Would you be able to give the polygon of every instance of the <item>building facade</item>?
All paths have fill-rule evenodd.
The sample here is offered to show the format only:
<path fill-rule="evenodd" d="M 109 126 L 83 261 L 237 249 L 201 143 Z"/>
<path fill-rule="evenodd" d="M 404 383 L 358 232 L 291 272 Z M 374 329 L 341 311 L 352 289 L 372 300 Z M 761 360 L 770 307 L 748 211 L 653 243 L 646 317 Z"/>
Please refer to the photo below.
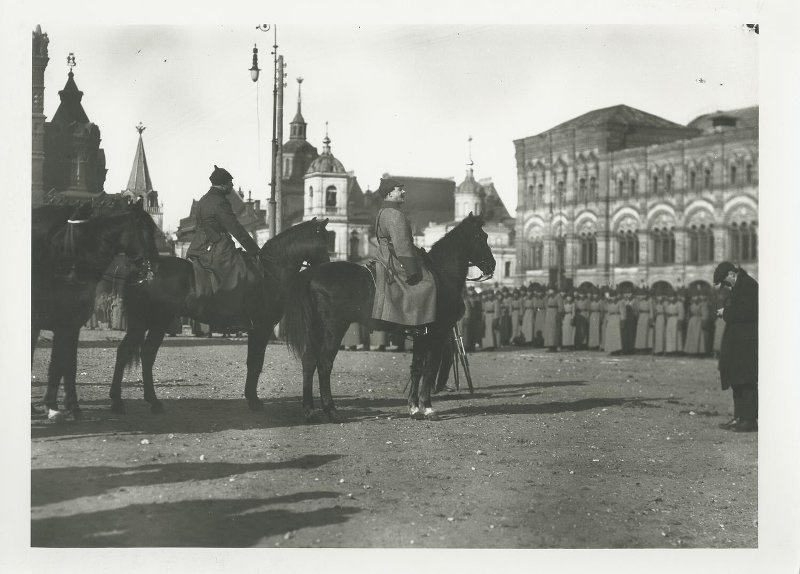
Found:
<path fill-rule="evenodd" d="M 651 287 L 668 290 L 699 285 L 708 288 L 715 264 L 728 258 L 757 276 L 758 175 L 758 107 L 704 115 L 684 126 L 624 105 L 589 112 L 540 134 L 515 141 L 518 184 L 517 239 L 518 282 L 544 284 Z"/>

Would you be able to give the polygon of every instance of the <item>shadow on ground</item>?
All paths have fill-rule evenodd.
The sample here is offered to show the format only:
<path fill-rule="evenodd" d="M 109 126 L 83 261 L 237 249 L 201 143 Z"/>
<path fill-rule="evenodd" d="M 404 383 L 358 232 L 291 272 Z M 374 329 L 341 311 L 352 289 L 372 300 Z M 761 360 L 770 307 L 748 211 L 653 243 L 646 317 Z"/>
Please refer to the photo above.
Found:
<path fill-rule="evenodd" d="M 278 462 L 238 463 L 216 462 L 188 462 L 158 463 L 129 467 L 103 466 L 73 467 L 35 469 L 31 470 L 31 503 L 34 507 L 77 498 L 96 496 L 116 489 L 225 478 L 252 472 L 273 471 L 284 469 L 315 469 L 342 457 L 337 453 L 328 455 L 307 455 L 292 459 Z"/>
<path fill-rule="evenodd" d="M 31 520 L 31 546 L 36 547 L 247 547 L 257 545 L 263 538 L 314 527 L 344 523 L 361 510 L 356 508 L 336 506 L 303 512 L 296 512 L 281 508 L 271 510 L 268 506 L 286 502 L 285 497 L 235 500 L 198 500 L 168 503 L 135 504 L 119 509 L 85 513 L 71 516 Z M 324 498 L 334 494 L 323 492 L 307 492 L 294 495 L 295 501 Z"/>

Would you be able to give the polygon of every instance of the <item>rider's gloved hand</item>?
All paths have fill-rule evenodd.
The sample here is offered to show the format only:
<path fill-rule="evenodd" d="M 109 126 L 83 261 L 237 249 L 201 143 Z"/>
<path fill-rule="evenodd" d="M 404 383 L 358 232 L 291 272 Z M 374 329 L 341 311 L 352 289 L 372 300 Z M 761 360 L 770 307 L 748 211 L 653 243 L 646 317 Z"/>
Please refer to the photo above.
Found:
<path fill-rule="evenodd" d="M 414 273 L 407 277 L 406 283 L 410 286 L 416 285 L 420 282 L 422 278 L 422 274 L 420 273 Z"/>

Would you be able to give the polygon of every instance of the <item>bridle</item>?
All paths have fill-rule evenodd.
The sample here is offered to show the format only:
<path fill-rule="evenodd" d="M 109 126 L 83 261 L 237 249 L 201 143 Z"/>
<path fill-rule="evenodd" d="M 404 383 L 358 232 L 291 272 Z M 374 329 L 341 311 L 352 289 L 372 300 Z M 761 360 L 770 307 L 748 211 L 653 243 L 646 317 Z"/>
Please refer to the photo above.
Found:
<path fill-rule="evenodd" d="M 472 282 L 485 282 L 493 277 L 493 272 L 487 273 L 483 271 L 484 267 L 489 267 L 491 254 L 489 257 L 485 257 L 477 262 L 468 261 L 470 266 L 477 266 L 481 271 L 481 276 L 474 278 L 467 277 L 466 280 Z"/>

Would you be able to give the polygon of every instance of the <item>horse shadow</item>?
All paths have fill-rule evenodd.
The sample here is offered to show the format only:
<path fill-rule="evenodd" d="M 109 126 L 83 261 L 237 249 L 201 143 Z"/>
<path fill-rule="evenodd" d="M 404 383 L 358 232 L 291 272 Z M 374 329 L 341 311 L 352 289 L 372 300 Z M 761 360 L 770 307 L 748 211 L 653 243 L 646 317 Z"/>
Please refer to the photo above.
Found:
<path fill-rule="evenodd" d="M 283 508 L 268 508 L 276 504 L 335 497 L 336 493 L 318 492 L 304 492 L 288 497 L 196 500 L 166 503 L 133 504 L 125 507 L 61 517 L 35 519 L 31 520 L 31 547 L 240 547 L 263 546 L 267 544 L 266 538 L 310 528 L 345 523 L 361 509 L 339 505 L 307 511 L 293 511 Z"/>
<path fill-rule="evenodd" d="M 647 401 L 667 401 L 667 397 L 661 398 L 657 397 L 647 398 L 638 397 L 626 398 L 622 397 L 614 398 L 597 397 L 570 401 L 556 401 L 545 403 L 537 403 L 529 402 L 513 404 L 507 404 L 467 405 L 448 410 L 439 411 L 439 416 L 442 420 L 483 415 L 531 415 L 554 414 L 569 412 L 578 412 L 600 408 L 617 407 L 640 408 L 662 408 L 658 405 L 652 405 Z"/>
<path fill-rule="evenodd" d="M 283 461 L 247 463 L 209 462 L 178 462 L 145 464 L 131 467 L 105 466 L 73 467 L 31 469 L 31 506 L 35 507 L 78 498 L 98 496 L 115 490 L 195 481 L 214 480 L 255 472 L 289 469 L 316 469 L 341 458 L 340 454 L 329 454 L 323 455 L 311 454 Z M 338 493 L 317 493 L 317 498 L 336 497 Z"/>

